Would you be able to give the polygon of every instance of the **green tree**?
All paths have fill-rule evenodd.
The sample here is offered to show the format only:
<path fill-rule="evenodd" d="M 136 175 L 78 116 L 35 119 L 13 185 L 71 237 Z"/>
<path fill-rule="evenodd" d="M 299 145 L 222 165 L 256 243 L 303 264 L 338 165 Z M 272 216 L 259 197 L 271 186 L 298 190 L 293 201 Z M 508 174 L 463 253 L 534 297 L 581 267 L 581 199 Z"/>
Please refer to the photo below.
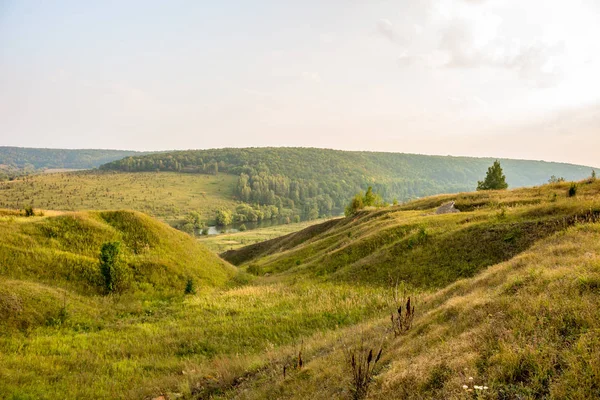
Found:
<path fill-rule="evenodd" d="M 364 206 L 374 206 L 376 201 L 377 201 L 377 196 L 374 194 L 371 186 L 369 186 L 364 196 L 363 200 Z"/>
<path fill-rule="evenodd" d="M 230 210 L 218 210 L 216 214 L 216 224 L 220 226 L 224 226 L 229 225 L 233 222 L 233 216 Z"/>
<path fill-rule="evenodd" d="M 477 190 L 502 190 L 508 188 L 505 175 L 503 173 L 500 163 L 496 160 L 492 166 L 488 168 L 487 174 L 484 181 L 478 181 Z"/>
<path fill-rule="evenodd" d="M 115 242 L 107 242 L 102 245 L 100 255 L 100 270 L 104 280 L 104 287 L 106 292 L 109 293 L 121 292 L 127 287 L 130 278 L 130 274 L 128 269 L 124 262 L 121 250 L 121 243 L 117 241 Z"/>
<path fill-rule="evenodd" d="M 345 216 L 350 216 L 354 214 L 359 210 L 364 208 L 364 197 L 362 193 L 363 192 L 356 194 L 352 199 L 350 203 L 345 209 Z"/>

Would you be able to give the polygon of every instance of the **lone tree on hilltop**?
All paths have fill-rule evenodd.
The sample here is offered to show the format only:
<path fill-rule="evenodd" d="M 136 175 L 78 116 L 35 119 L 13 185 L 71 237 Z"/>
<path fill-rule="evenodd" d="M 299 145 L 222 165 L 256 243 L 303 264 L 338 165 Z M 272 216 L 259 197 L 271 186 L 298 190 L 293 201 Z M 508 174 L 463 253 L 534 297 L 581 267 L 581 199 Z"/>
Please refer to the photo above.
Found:
<path fill-rule="evenodd" d="M 506 179 L 500 164 L 497 159 L 492 166 L 488 168 L 487 174 L 484 181 L 478 181 L 477 190 L 500 190 L 507 189 L 508 185 Z"/>

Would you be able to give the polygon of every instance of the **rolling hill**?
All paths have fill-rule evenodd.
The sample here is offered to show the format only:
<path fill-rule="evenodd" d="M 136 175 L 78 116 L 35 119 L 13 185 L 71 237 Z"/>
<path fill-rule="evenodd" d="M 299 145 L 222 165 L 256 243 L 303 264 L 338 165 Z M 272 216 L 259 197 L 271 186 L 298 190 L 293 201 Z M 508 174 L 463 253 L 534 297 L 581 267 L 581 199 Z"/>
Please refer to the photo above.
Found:
<path fill-rule="evenodd" d="M 352 217 L 331 220 L 288 235 L 223 254 L 241 267 L 241 272 L 219 260 L 190 237 L 137 212 L 114 211 L 59 213 L 27 218 L 6 210 L 0 218 L 0 359 L 0 398 L 94 398 L 279 399 L 340 399 L 353 397 L 347 354 L 383 347 L 369 392 L 371 399 L 473 398 L 475 385 L 488 387 L 477 398 L 508 399 L 518 398 L 583 399 L 600 396 L 599 344 L 600 314 L 600 181 L 580 181 L 574 196 L 569 196 L 570 184 L 561 183 L 534 188 L 437 196 L 397 206 L 363 211 Z M 132 286 L 120 295 L 105 295 L 97 289 L 99 244 L 117 239 L 127 244 L 129 265 L 136 277 Z M 411 329 L 397 336 L 391 330 L 390 315 L 410 295 L 417 310 Z M 461 213 L 436 214 L 437 207 L 453 200 Z M 185 281 L 193 276 L 197 283 L 197 294 L 183 295 Z"/>
<path fill-rule="evenodd" d="M 148 153 L 141 152 L 117 150 L 93 149 L 52 149 L 0 146 L 0 165 L 22 169 L 28 166 L 33 169 L 89 169 L 97 167 L 103 164 L 129 156 L 137 156 Z"/>
<path fill-rule="evenodd" d="M 239 176 L 236 191 L 237 198 L 245 202 L 290 207 L 300 207 L 306 215 L 328 215 L 334 210 L 341 210 L 355 193 L 370 186 L 386 200 L 390 202 L 395 198 L 402 201 L 430 195 L 474 190 L 494 160 L 489 158 L 449 157 L 394 153 L 357 152 L 310 148 L 245 148 L 239 149 L 194 150 L 129 157 L 103 165 L 100 169 L 122 171 L 153 171 L 157 170 L 212 174 L 224 172 Z M 509 185 L 513 188 L 545 184 L 552 175 L 570 180 L 580 180 L 590 175 L 592 168 L 567 164 L 533 161 L 501 159 Z"/>

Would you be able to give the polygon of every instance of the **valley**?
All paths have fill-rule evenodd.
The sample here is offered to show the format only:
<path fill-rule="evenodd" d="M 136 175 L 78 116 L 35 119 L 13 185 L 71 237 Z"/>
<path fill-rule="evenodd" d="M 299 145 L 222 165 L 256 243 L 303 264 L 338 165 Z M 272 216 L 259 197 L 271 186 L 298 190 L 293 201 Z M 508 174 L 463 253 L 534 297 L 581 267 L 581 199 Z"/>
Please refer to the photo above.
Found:
<path fill-rule="evenodd" d="M 0 378 L 0 398 L 125 398 L 256 399 L 351 398 L 353 388 L 345 354 L 360 349 L 383 349 L 367 398 L 465 398 L 464 384 L 487 386 L 484 398 L 565 398 L 592 398 L 597 396 L 600 258 L 600 182 L 591 180 L 578 182 L 576 195 L 569 197 L 570 182 L 531 188 L 437 196 L 400 205 L 362 211 L 352 216 L 309 225 L 303 229 L 223 253 L 224 262 L 206 248 L 200 241 L 136 211 L 48 212 L 43 216 L 26 217 L 6 209 L 0 217 L 0 266 Z M 121 293 L 105 294 L 96 261 L 103 243 L 116 240 L 124 243 L 124 262 L 133 279 Z M 389 316 L 410 295 L 416 310 L 411 330 L 394 335 Z M 435 210 L 452 200 L 461 213 L 437 215 Z"/>

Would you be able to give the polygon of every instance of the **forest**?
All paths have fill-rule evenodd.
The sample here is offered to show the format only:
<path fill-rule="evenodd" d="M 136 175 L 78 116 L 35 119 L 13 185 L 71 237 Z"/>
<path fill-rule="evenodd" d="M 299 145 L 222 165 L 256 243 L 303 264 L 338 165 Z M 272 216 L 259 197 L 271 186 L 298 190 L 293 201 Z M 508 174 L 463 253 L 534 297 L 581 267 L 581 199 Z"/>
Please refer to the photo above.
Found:
<path fill-rule="evenodd" d="M 340 213 L 355 193 L 366 190 L 369 186 L 387 202 L 405 201 L 439 193 L 455 193 L 474 189 L 481 177 L 494 159 L 480 158 L 420 155 L 399 153 L 357 152 L 311 148 L 230 148 L 210 150 L 192 150 L 128 157 L 102 165 L 101 170 L 136 172 L 147 171 L 168 171 L 215 175 L 221 172 L 238 176 L 235 192 L 237 199 L 246 203 L 264 206 L 272 205 L 282 209 L 299 210 L 305 219 L 310 219 Z M 570 180 L 581 179 L 589 175 L 592 168 L 566 164 L 535 161 L 501 160 L 510 187 L 532 186 L 545 183 L 552 174 Z"/>

